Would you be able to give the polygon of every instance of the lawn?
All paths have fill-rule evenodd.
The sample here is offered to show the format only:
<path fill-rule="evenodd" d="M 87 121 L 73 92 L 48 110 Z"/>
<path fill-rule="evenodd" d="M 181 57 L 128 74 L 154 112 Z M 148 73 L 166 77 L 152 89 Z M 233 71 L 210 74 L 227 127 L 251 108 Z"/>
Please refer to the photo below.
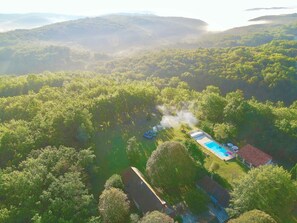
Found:
<path fill-rule="evenodd" d="M 245 174 L 248 170 L 247 168 L 235 159 L 228 161 L 224 161 L 220 159 L 216 156 L 204 148 L 200 146 L 199 147 L 204 153 L 208 154 L 207 158 L 205 160 L 205 165 L 204 165 L 206 169 L 209 169 L 210 165 L 214 162 L 218 163 L 220 167 L 219 168 L 216 172 L 220 179 L 219 182 L 220 183 L 225 187 L 229 189 L 231 189 L 234 180 L 239 178 Z M 159 144 L 160 143 L 167 140 L 184 141 L 187 137 L 187 133 L 184 133 L 179 129 L 170 129 L 165 131 L 164 131 L 157 140 Z M 185 131 L 187 132 L 191 129 L 184 128 Z"/>
<path fill-rule="evenodd" d="M 224 186 L 229 189 L 231 189 L 230 186 L 232 186 L 234 181 L 235 180 L 243 176 L 248 170 L 248 168 L 243 165 L 238 161 L 235 159 L 233 159 L 229 161 L 224 161 L 220 159 L 216 156 L 208 151 L 204 148 L 200 146 L 201 149 L 209 154 L 205 161 L 205 165 L 204 165 L 206 169 L 209 169 L 210 165 L 214 162 L 218 163 L 219 164 L 219 168 L 216 172 L 220 177 L 223 180 L 219 183 L 223 184 L 224 181 L 226 183 L 222 186 Z"/>

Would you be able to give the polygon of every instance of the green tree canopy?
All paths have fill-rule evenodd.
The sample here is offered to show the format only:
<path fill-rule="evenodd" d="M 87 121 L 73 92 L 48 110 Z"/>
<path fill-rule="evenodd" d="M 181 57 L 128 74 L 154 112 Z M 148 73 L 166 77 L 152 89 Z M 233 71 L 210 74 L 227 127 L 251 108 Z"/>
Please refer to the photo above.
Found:
<path fill-rule="evenodd" d="M 166 190 L 177 189 L 181 186 L 184 186 L 188 184 L 193 184 L 198 170 L 193 159 L 189 155 L 185 147 L 181 143 L 177 142 L 166 142 L 158 146 L 158 147 L 152 154 L 149 159 L 147 163 L 146 169 L 149 176 L 153 184 Z"/>
<path fill-rule="evenodd" d="M 201 149 L 199 147 L 197 143 L 192 139 L 186 139 L 183 143 L 187 150 L 189 154 L 194 160 L 203 165 L 205 161 L 205 156 Z"/>
<path fill-rule="evenodd" d="M 247 103 L 244 99 L 243 94 L 242 92 L 237 90 L 236 92 L 231 92 L 226 95 L 226 99 L 227 103 L 224 109 L 224 116 L 225 120 L 226 120 L 237 126 L 239 126 L 244 120 L 245 114 L 248 109 L 248 105 Z"/>
<path fill-rule="evenodd" d="M 122 189 L 123 191 L 124 185 L 125 184 L 123 184 L 121 176 L 117 174 L 113 174 L 106 182 L 104 186 L 106 188 L 104 189 L 109 189 L 113 187 L 114 188 Z"/>
<path fill-rule="evenodd" d="M 137 141 L 136 137 L 134 136 L 127 141 L 127 143 L 126 152 L 131 165 L 133 165 L 133 166 L 138 164 L 140 160 L 141 156 L 140 145 Z"/>
<path fill-rule="evenodd" d="M 165 214 L 158 211 L 154 211 L 149 213 L 148 213 L 138 222 L 141 223 L 174 223 L 174 220 L 172 218 Z"/>
<path fill-rule="evenodd" d="M 222 123 L 220 124 L 215 124 L 213 131 L 214 131 L 214 135 L 217 140 L 223 142 L 227 142 L 225 141 L 229 140 L 233 139 L 236 135 L 236 128 L 231 124 L 226 123 Z"/>
<path fill-rule="evenodd" d="M 214 123 L 219 122 L 219 123 L 223 121 L 223 116 L 224 108 L 226 104 L 226 100 L 223 97 L 216 93 L 209 93 L 204 95 L 200 103 L 199 109 L 201 110 L 203 119 L 206 119 Z"/>
<path fill-rule="evenodd" d="M 250 170 L 247 175 L 237 181 L 234 185 L 234 189 L 231 193 L 231 206 L 230 214 L 237 216 L 243 213 L 251 210 L 256 209 L 263 211 L 270 215 L 276 219 L 281 219 L 289 214 L 292 210 L 292 208 L 297 198 L 297 185 L 291 179 L 291 175 L 285 170 L 281 167 L 270 165 L 266 165 L 268 166 L 263 166 Z"/>
<path fill-rule="evenodd" d="M 102 216 L 104 222 L 109 223 L 120 223 L 127 222 L 129 218 L 129 202 L 127 196 L 124 192 L 119 189 L 115 188 L 109 188 L 111 189 L 104 190 L 100 196 L 99 199 L 99 203 L 98 207 L 99 211 Z"/>
<path fill-rule="evenodd" d="M 238 218 L 228 221 L 228 223 L 277 223 L 271 216 L 262 211 L 256 210 L 253 210 L 246 212 L 239 216 Z"/>
<path fill-rule="evenodd" d="M 0 219 L 4 218 L 3 222 L 26 222 L 30 220 L 38 213 L 40 219 L 44 222 L 81 222 L 90 217 L 95 213 L 95 209 L 93 196 L 89 194 L 83 179 L 85 178 L 84 168 L 91 163 L 94 158 L 93 153 L 89 150 L 82 150 L 78 152 L 74 149 L 61 146 L 59 149 L 52 147 L 48 147 L 44 149 L 32 151 L 27 159 L 21 163 L 15 168 L 7 168 L 0 172 L 0 195 L 1 199 L 0 212 Z"/>

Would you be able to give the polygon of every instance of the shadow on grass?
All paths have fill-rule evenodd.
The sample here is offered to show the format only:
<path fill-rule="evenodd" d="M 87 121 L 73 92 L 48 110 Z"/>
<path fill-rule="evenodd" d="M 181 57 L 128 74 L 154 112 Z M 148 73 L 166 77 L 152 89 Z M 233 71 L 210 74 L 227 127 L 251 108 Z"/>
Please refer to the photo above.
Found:
<path fill-rule="evenodd" d="M 249 170 L 249 168 L 242 163 L 236 158 L 233 159 L 227 162 L 228 165 L 228 162 L 233 163 L 239 164 L 238 165 L 241 169 L 243 172 L 247 173 Z"/>
<path fill-rule="evenodd" d="M 219 175 L 218 174 L 214 174 L 213 177 L 213 179 L 223 187 L 228 190 L 232 190 L 232 185 L 225 179 Z M 209 176 L 211 176 L 210 173 Z"/>
<path fill-rule="evenodd" d="M 163 130 L 158 133 L 157 140 L 160 141 L 168 141 L 172 140 L 173 137 L 174 139 L 174 133 L 173 129 L 166 129 L 164 130 Z"/>

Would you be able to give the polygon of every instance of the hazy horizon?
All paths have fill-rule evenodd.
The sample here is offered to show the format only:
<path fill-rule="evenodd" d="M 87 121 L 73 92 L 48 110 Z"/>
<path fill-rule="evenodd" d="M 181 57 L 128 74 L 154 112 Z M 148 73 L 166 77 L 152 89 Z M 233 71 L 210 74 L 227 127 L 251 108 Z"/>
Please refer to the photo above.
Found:
<path fill-rule="evenodd" d="M 16 0 L 5 1 L 5 3 L 1 6 L 0 14 L 15 13 L 48 13 L 72 15 L 92 17 L 118 13 L 146 13 L 161 16 L 174 16 L 201 19 L 209 24 L 209 30 L 224 30 L 238 26 L 249 25 L 248 20 L 259 16 L 297 13 L 297 3 L 291 0 L 280 0 L 270 1 L 264 0 L 260 1 L 252 0 L 243 2 L 241 1 L 228 0 L 224 1 L 210 0 L 205 2 L 190 0 L 185 0 L 181 2 L 165 0 L 161 2 L 156 0 L 145 1 L 127 0 L 119 2 L 112 0 L 108 1 L 88 0 L 78 3 L 74 3 L 70 0 L 51 1 L 45 0 L 46 1 L 29 0 L 25 2 L 20 2 Z"/>

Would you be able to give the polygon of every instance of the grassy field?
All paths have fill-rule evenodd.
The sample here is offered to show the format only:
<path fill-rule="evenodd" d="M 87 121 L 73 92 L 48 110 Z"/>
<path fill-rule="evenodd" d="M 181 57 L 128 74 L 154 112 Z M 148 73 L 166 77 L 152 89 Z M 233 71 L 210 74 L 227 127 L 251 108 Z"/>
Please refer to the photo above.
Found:
<path fill-rule="evenodd" d="M 235 180 L 243 176 L 248 170 L 245 166 L 235 159 L 233 159 L 229 161 L 223 161 L 213 154 L 207 151 L 202 147 L 200 147 L 202 150 L 208 152 L 209 156 L 207 157 L 205 161 L 205 165 L 204 165 L 206 169 L 210 169 L 209 168 L 213 162 L 217 163 L 219 164 L 219 168 L 216 172 L 218 176 L 219 175 L 222 180 L 222 182 L 225 182 L 224 186 L 230 189 L 230 185 L 232 187 L 234 180 Z M 224 183 L 219 182 L 222 184 Z"/>
<path fill-rule="evenodd" d="M 207 156 L 205 160 L 205 165 L 204 165 L 206 169 L 209 169 L 210 165 L 214 162 L 218 163 L 220 167 L 219 168 L 216 172 L 222 180 L 219 182 L 229 189 L 232 185 L 234 180 L 239 178 L 245 174 L 248 170 L 247 168 L 235 159 L 228 161 L 224 161 L 220 159 L 216 156 L 204 148 L 200 146 L 199 147 Z M 182 141 L 186 139 L 187 135 L 180 130 L 182 129 L 169 129 L 171 130 L 166 130 L 158 140 L 159 143 L 163 141 L 169 140 Z M 187 132 L 191 129 L 185 129 Z"/>

